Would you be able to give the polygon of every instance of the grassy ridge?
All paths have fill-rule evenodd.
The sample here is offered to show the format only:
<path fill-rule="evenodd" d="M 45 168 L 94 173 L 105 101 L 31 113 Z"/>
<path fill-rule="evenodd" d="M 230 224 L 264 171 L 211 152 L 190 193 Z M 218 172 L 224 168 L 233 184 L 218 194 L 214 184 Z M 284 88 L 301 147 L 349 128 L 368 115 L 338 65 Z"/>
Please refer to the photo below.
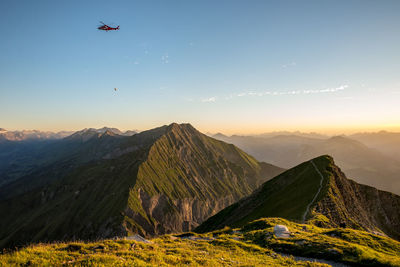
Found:
<path fill-rule="evenodd" d="M 141 187 L 151 196 L 160 194 L 164 194 L 171 199 L 196 198 L 207 200 L 226 195 L 226 192 L 232 192 L 237 199 L 248 194 L 253 190 L 255 185 L 249 183 L 248 179 L 254 179 L 253 183 L 262 179 L 258 175 L 261 168 L 258 162 L 235 147 L 202 135 L 190 126 L 182 125 L 170 127 L 178 127 L 181 129 L 172 129 L 156 141 L 150 149 L 147 160 L 139 167 L 137 188 Z"/>
<path fill-rule="evenodd" d="M 392 193 L 379 190 L 375 188 L 357 183 L 347 178 L 330 156 L 321 156 L 310 161 L 305 162 L 281 174 L 265 183 L 251 195 L 228 207 L 207 220 L 198 227 L 196 231 L 205 232 L 222 228 L 226 225 L 240 227 L 249 222 L 264 217 L 280 217 L 299 222 L 303 222 L 303 213 L 306 220 L 310 220 L 320 226 L 335 227 L 342 225 L 355 229 L 361 229 L 389 236 L 400 241 L 400 197 Z M 321 188 L 320 186 L 321 178 L 319 171 L 323 177 Z"/>
<path fill-rule="evenodd" d="M 250 196 L 228 207 L 209 219 L 200 226 L 197 230 L 201 232 L 205 232 L 223 227 L 227 225 L 238 227 L 256 219 L 264 217 L 281 217 L 297 221 L 301 221 L 303 215 L 306 210 L 307 206 L 313 199 L 319 189 L 321 177 L 310 162 L 305 162 L 281 174 L 265 183 Z M 327 170 L 332 161 L 329 156 L 322 156 L 313 160 L 324 177 L 322 189 L 316 199 L 315 203 L 326 194 L 327 188 L 331 175 Z"/>
<path fill-rule="evenodd" d="M 243 235 L 245 239 L 264 247 L 280 252 L 307 257 L 315 257 L 347 263 L 365 266 L 400 266 L 400 242 L 387 237 L 380 236 L 363 231 L 346 228 L 321 228 L 314 225 L 307 224 L 299 224 L 280 218 L 268 218 L 256 220 L 243 227 Z M 280 239 L 273 236 L 273 227 L 277 224 L 287 225 L 291 234 L 291 238 L 285 239 Z"/>
<path fill-rule="evenodd" d="M 43 266 L 65 265 L 84 266 L 92 265 L 101 266 L 174 266 L 178 265 L 199 266 L 219 266 L 223 265 L 244 266 L 329 266 L 322 263 L 299 261 L 292 257 L 282 257 L 279 253 L 295 255 L 304 257 L 326 259 L 361 266 L 400 266 L 400 243 L 389 238 L 375 235 L 363 231 L 335 228 L 320 228 L 313 225 L 298 224 L 281 218 L 267 218 L 254 221 L 239 229 L 226 228 L 222 230 L 200 235 L 196 234 L 194 240 L 181 238 L 170 235 L 165 235 L 152 240 L 150 244 L 127 240 L 106 240 L 89 243 L 77 242 L 33 245 L 14 252 L 6 252 L 0 255 L 0 266 L 32 265 Z M 291 233 L 291 238 L 285 239 L 276 238 L 273 234 L 273 227 L 277 224 L 287 225 Z M 179 236 L 189 236 L 193 234 L 187 234 Z M 306 226 L 306 230 L 302 227 Z"/>
<path fill-rule="evenodd" d="M 171 124 L 159 138 L 151 145 L 145 158 L 138 168 L 136 185 L 130 191 L 128 203 L 128 209 L 133 212 L 135 218 L 145 221 L 143 227 L 126 217 L 127 224 L 139 229 L 141 234 L 150 235 L 158 234 L 157 225 L 164 227 L 173 227 L 172 232 L 179 232 L 186 228 L 182 225 L 186 222 L 196 225 L 208 217 L 213 211 L 214 207 L 225 206 L 251 193 L 264 180 L 272 177 L 283 170 L 269 164 L 261 164 L 253 158 L 234 146 L 214 139 L 204 135 L 199 132 L 189 124 Z M 165 217 L 171 218 L 169 222 L 164 220 Z M 189 203 L 197 202 L 194 207 Z M 183 205 L 187 210 L 182 210 Z M 192 214 L 191 207 L 194 211 Z"/>

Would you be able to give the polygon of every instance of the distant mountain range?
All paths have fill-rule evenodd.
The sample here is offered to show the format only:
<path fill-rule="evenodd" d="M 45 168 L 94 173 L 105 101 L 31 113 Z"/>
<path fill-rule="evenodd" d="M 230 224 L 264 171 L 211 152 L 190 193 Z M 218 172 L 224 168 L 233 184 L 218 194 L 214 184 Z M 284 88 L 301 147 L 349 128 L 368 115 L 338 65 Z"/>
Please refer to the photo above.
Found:
<path fill-rule="evenodd" d="M 310 221 L 320 226 L 329 227 L 347 227 L 365 230 L 373 233 L 387 235 L 400 241 L 400 196 L 387 192 L 378 190 L 372 187 L 360 184 L 348 179 L 345 175 L 329 156 L 322 156 L 301 164 L 266 182 L 251 195 L 224 209 L 209 219 L 196 229 L 200 232 L 207 232 L 228 226 L 235 227 L 241 227 L 254 220 L 267 217 L 279 217 L 301 222 Z"/>
<path fill-rule="evenodd" d="M 63 131 L 55 133 L 56 132 L 44 131 L 32 130 L 12 131 L 8 131 L 2 128 L 0 128 L 0 142 L 6 140 L 13 141 L 34 140 L 35 140 L 58 139 L 63 138 L 73 133 L 74 132 L 67 131 Z"/>
<path fill-rule="evenodd" d="M 259 134 L 241 135 L 232 135 L 231 137 L 245 136 L 249 136 L 263 138 L 273 137 L 278 136 L 283 136 L 281 135 L 288 136 L 297 136 L 304 137 L 321 139 L 325 139 L 331 137 L 328 135 L 321 134 L 314 132 L 310 132 L 290 131 L 276 131 L 272 132 L 268 132 Z M 217 134 L 208 133 L 209 136 L 221 137 L 222 138 L 226 138 L 230 136 L 228 136 L 222 133 L 215 133 Z"/>
<path fill-rule="evenodd" d="M 136 131 L 130 131 L 122 132 L 115 128 L 110 128 L 104 127 L 100 129 L 89 128 L 76 132 L 61 132 L 57 133 L 36 131 L 5 131 L 7 130 L 0 131 L 0 186 L 15 180 L 27 174 L 36 168 L 45 164 L 49 164 L 55 161 L 60 156 L 62 156 L 64 151 L 70 151 L 70 153 L 75 153 L 75 147 L 81 145 L 77 142 L 79 138 L 81 141 L 88 140 L 95 136 L 100 136 L 105 133 L 124 136 L 130 136 L 136 134 Z"/>
<path fill-rule="evenodd" d="M 77 133 L 73 131 L 64 131 L 56 132 L 46 131 L 32 130 L 12 131 L 8 131 L 4 128 L 0 128 L 0 142 L 5 140 L 14 141 L 38 140 L 60 139 L 68 136 L 75 133 Z M 110 131 L 116 134 L 121 135 L 130 136 L 137 133 L 139 131 L 134 131 L 130 130 L 123 132 L 116 128 L 103 127 L 99 129 L 89 128 L 84 129 L 78 132 L 92 132 L 103 133 L 106 131 Z"/>
<path fill-rule="evenodd" d="M 120 136 L 109 130 L 99 132 L 88 129 L 47 145 L 35 166 L 23 176 L 7 184 L 0 187 L 0 217 L 5 218 L 0 221 L 0 247 L 6 247 L 25 244 L 29 242 L 59 240 L 108 238 L 136 233 L 146 236 L 151 236 L 173 232 L 189 231 L 223 208 L 248 195 L 263 182 L 275 176 L 285 170 L 270 164 L 259 162 L 233 145 L 205 136 L 188 124 L 172 124 L 130 136 Z"/>
<path fill-rule="evenodd" d="M 369 147 L 376 149 L 388 156 L 392 157 L 400 162 L 400 133 L 391 132 L 383 131 L 373 133 L 361 133 L 355 134 L 350 136 L 350 138 L 357 140 L 365 144 Z"/>
<path fill-rule="evenodd" d="M 280 135 L 271 137 L 249 136 L 226 136 L 219 134 L 213 137 L 235 145 L 252 155 L 258 160 L 269 162 L 272 164 L 286 168 L 290 168 L 320 155 L 329 154 L 335 158 L 335 160 L 348 176 L 358 182 L 373 186 L 378 188 L 400 194 L 400 161 L 394 156 L 396 149 L 392 149 L 393 157 L 389 153 L 385 153 L 383 147 L 384 137 L 374 139 L 376 145 L 372 146 L 372 141 L 368 142 L 369 146 L 357 140 L 344 136 L 337 136 L 326 138 L 315 138 L 293 135 Z M 386 146 L 396 148 L 397 134 L 393 134 L 393 138 L 388 140 Z M 370 134 L 351 136 L 356 137 L 360 140 L 365 139 Z"/>

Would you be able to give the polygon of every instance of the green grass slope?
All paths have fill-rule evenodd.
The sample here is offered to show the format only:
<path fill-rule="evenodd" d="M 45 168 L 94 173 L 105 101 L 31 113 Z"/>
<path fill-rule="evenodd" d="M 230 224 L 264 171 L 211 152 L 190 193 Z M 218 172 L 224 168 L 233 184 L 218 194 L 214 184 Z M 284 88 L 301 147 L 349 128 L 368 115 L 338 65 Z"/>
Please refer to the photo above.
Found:
<path fill-rule="evenodd" d="M 392 239 L 371 234 L 363 231 L 338 228 L 321 228 L 311 225 L 299 224 L 279 218 L 264 218 L 250 223 L 241 228 L 232 229 L 226 228 L 222 230 L 204 234 L 164 235 L 151 240 L 151 244 L 128 240 L 103 240 L 89 243 L 79 242 L 44 244 L 30 246 L 14 251 L 5 251 L 0 256 L 0 266 L 70 266 L 199 266 L 331 266 L 324 263 L 317 262 L 314 260 L 327 260 L 329 264 L 337 262 L 355 266 L 400 266 L 400 243 Z M 287 225 L 291 233 L 291 237 L 286 239 L 278 238 L 273 234 L 273 227 L 277 224 Z M 181 238 L 187 236 L 192 238 Z"/>
<path fill-rule="evenodd" d="M 144 235 L 154 235 L 169 232 L 178 232 L 191 230 L 211 215 L 230 204 L 249 194 L 264 181 L 281 172 L 280 168 L 265 163 L 261 164 L 253 158 L 234 146 L 206 136 L 199 132 L 189 124 L 171 124 L 164 135 L 157 139 L 150 148 L 146 159 L 140 164 L 137 175 L 137 181 L 135 185 L 130 191 L 128 206 L 126 210 L 126 224 L 131 228 Z M 138 226 L 137 221 L 143 222 Z"/>
<path fill-rule="evenodd" d="M 389 236 L 400 241 L 400 196 L 368 186 L 360 184 L 346 178 L 345 174 L 335 164 L 331 156 L 322 156 L 301 164 L 266 182 L 251 195 L 228 207 L 206 221 L 196 229 L 199 233 L 221 228 L 227 225 L 232 226 L 241 226 L 256 219 L 264 217 L 280 217 L 300 222 L 304 220 L 310 220 L 321 226 L 337 227 L 341 225 L 345 225 L 354 229 L 363 229 L 375 233 Z"/>
<path fill-rule="evenodd" d="M 221 228 L 227 225 L 232 226 L 241 226 L 253 220 L 263 217 L 281 217 L 297 221 L 301 221 L 309 203 L 312 202 L 320 187 L 321 178 L 311 162 L 305 162 L 289 170 L 266 182 L 250 196 L 228 207 L 209 219 L 196 229 L 197 231 L 204 232 Z M 315 204 L 326 194 L 329 178 L 329 174 L 326 170 L 331 163 L 329 156 L 323 156 L 313 160 L 324 177 L 321 190 L 314 201 Z M 310 215 L 306 214 L 307 218 Z"/>
<path fill-rule="evenodd" d="M 392 238 L 377 235 L 361 230 L 357 230 L 349 228 L 333 228 L 327 227 L 321 228 L 311 224 L 299 224 L 280 218 L 263 218 L 252 222 L 242 227 L 240 235 L 249 242 L 254 243 L 277 252 L 305 257 L 317 258 L 335 261 L 357 266 L 400 266 L 400 243 Z M 276 224 L 286 225 L 291 233 L 289 238 L 277 238 L 273 233 L 273 229 Z M 229 228 L 219 232 L 229 231 Z"/>

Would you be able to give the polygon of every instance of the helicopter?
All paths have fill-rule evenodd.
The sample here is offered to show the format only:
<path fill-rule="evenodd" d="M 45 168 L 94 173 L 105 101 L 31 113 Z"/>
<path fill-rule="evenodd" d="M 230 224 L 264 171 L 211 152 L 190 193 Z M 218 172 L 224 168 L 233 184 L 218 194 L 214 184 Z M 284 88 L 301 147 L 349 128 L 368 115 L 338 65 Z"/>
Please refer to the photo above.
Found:
<path fill-rule="evenodd" d="M 113 30 L 119 30 L 119 26 L 115 27 L 111 27 L 100 21 L 101 25 L 102 23 L 103 25 L 98 27 L 97 29 L 100 30 L 108 31 Z"/>

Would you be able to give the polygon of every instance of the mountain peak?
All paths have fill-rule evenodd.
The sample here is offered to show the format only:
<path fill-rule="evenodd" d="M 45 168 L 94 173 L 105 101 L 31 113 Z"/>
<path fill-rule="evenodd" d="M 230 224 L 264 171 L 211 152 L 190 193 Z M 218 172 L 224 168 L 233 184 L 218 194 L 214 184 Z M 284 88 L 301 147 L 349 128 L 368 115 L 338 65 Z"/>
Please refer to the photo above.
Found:
<path fill-rule="evenodd" d="M 101 135 L 101 137 L 108 136 L 118 136 L 120 135 L 116 133 L 110 129 L 106 129 Z"/>
<path fill-rule="evenodd" d="M 169 125 L 165 126 L 165 133 L 163 133 L 167 135 L 171 135 L 171 134 L 177 137 L 183 137 L 187 138 L 190 137 L 197 136 L 201 133 L 190 124 L 188 123 L 184 123 L 180 124 L 176 123 L 172 123 Z"/>
<path fill-rule="evenodd" d="M 180 131 L 185 130 L 194 131 L 198 132 L 197 131 L 190 123 L 183 123 L 179 124 L 174 122 L 167 126 L 167 130 L 172 131 Z"/>
<path fill-rule="evenodd" d="M 103 127 L 98 129 L 92 128 L 85 128 L 79 131 L 78 131 L 71 135 L 66 138 L 71 139 L 81 139 L 82 142 L 85 142 L 95 137 L 100 138 L 100 137 L 109 136 L 119 136 L 124 134 L 118 129 L 116 128 Z"/>
<path fill-rule="evenodd" d="M 211 137 L 218 139 L 222 139 L 227 138 L 229 137 L 219 132 L 215 134 Z"/>
<path fill-rule="evenodd" d="M 97 129 L 96 128 L 96 132 L 100 133 L 111 132 L 118 135 L 122 135 L 123 134 L 120 130 L 116 128 L 112 128 L 104 126 L 103 128 Z"/>
<path fill-rule="evenodd" d="M 76 132 L 69 136 L 65 138 L 68 140 L 74 140 L 81 139 L 82 142 L 86 142 L 87 141 L 96 135 L 97 135 L 96 129 L 92 128 L 85 128 L 81 130 Z"/>
<path fill-rule="evenodd" d="M 338 146 L 345 147 L 348 149 L 354 149 L 358 148 L 359 149 L 366 150 L 368 149 L 367 146 L 360 142 L 356 140 L 349 138 L 345 136 L 333 136 L 325 141 L 326 145 L 331 146 Z"/>
<path fill-rule="evenodd" d="M 333 136 L 328 139 L 329 140 L 341 142 L 339 141 L 349 141 L 350 139 L 345 136 L 341 135 L 336 135 L 338 136 Z"/>
<path fill-rule="evenodd" d="M 206 221 L 198 228 L 199 232 L 217 229 L 226 226 L 241 226 L 248 222 L 264 217 L 281 217 L 291 220 L 301 222 L 308 221 L 332 227 L 337 227 L 343 224 L 356 229 L 362 229 L 376 233 L 382 233 L 400 240 L 400 196 L 387 192 L 349 180 L 336 164 L 330 155 L 324 155 L 305 162 L 285 172 L 266 182 L 252 194 L 220 212 Z M 320 220 L 320 216 L 327 219 Z"/>
<path fill-rule="evenodd" d="M 34 173 L 26 179 L 33 182 L 40 180 L 39 185 L 33 184 L 30 192 L 25 192 L 33 204 L 30 208 L 19 204 L 19 192 L 2 196 L 8 201 L 15 201 L 17 206 L 7 206 L 0 200 L 0 206 L 7 207 L 0 210 L 0 217 L 8 217 L 0 223 L 0 247 L 36 240 L 77 239 L 94 239 L 118 236 L 124 236 L 137 233 L 148 236 L 192 230 L 211 215 L 249 194 L 263 182 L 284 170 L 280 168 L 266 163 L 260 163 L 252 157 L 233 145 L 222 142 L 202 134 L 189 124 L 178 124 L 174 123 L 136 134 L 130 137 L 105 138 L 96 142 L 80 143 L 84 136 L 99 135 L 95 129 L 85 129 L 74 134 L 75 138 L 82 138 L 66 144 L 69 148 L 73 145 L 81 149 L 73 150 L 71 156 L 63 157 L 53 164 L 62 172 L 54 174 L 53 168 L 44 168 L 42 172 Z M 28 221 L 32 222 L 27 227 L 20 225 L 15 228 L 15 221 L 21 222 Z M 75 226 L 69 229 L 65 229 L 65 221 Z M 82 205 L 91 213 L 81 212 Z M 103 135 L 116 134 L 108 130 Z M 42 177 L 50 177 L 44 184 Z M 36 233 L 38 228 L 47 230 Z M 65 168 L 65 162 L 72 167 Z M 61 212 L 57 202 L 65 212 Z M 27 219 L 15 220 L 22 217 Z M 14 232 L 17 228 L 22 230 Z"/>

